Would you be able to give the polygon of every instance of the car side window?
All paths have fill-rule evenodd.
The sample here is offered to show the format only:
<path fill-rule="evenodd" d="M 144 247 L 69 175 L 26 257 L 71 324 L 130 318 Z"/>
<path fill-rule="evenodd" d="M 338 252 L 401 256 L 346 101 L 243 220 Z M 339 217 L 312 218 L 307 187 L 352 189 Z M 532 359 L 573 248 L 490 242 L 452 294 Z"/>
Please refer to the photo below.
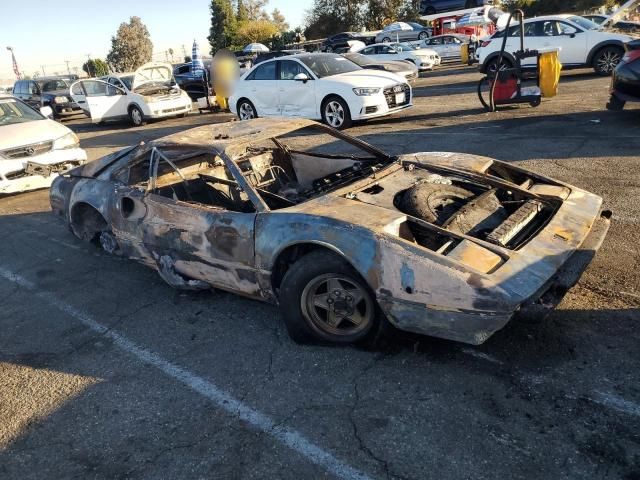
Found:
<path fill-rule="evenodd" d="M 264 63 L 257 67 L 247 78 L 247 80 L 276 80 L 276 62 L 272 61 L 267 63 Z"/>
<path fill-rule="evenodd" d="M 439 45 L 443 44 L 443 38 L 441 37 L 437 38 L 433 38 L 429 40 L 428 44 L 431 45 Z"/>
<path fill-rule="evenodd" d="M 300 73 L 307 75 L 310 79 L 311 77 L 307 71 L 302 65 L 295 61 L 286 60 L 284 61 L 280 61 L 280 73 L 279 80 L 293 80 L 296 75 Z"/>
<path fill-rule="evenodd" d="M 189 73 L 190 69 L 190 66 L 188 65 L 184 65 L 177 68 L 175 73 L 178 74 L 184 74 Z"/>
<path fill-rule="evenodd" d="M 16 94 L 22 94 L 23 92 L 23 83 L 25 82 L 19 81 L 17 82 L 16 82 L 13 89 L 13 93 Z"/>
<path fill-rule="evenodd" d="M 558 25 L 558 21 L 553 20 L 548 21 L 536 22 L 538 25 L 537 32 L 537 36 L 556 36 L 560 35 L 560 30 Z M 525 30 L 525 36 L 527 33 Z"/>
<path fill-rule="evenodd" d="M 364 49 L 359 53 L 361 53 L 365 55 L 370 55 L 375 53 L 375 48 L 373 47 L 368 47 Z"/>
<path fill-rule="evenodd" d="M 36 82 L 31 81 L 30 84 L 30 89 L 29 93 L 33 94 L 35 95 L 39 93 L 39 90 L 37 85 Z"/>

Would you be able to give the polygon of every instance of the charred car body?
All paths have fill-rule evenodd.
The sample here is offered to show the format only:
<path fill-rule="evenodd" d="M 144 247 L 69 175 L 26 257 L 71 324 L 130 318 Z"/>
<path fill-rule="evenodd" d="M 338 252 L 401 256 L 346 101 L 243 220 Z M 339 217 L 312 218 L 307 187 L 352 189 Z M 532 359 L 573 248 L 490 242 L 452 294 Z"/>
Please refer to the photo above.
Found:
<path fill-rule="evenodd" d="M 384 317 L 399 329 L 480 345 L 519 311 L 537 312 L 551 308 L 576 281 L 607 234 L 609 213 L 601 211 L 602 198 L 577 188 L 486 157 L 452 153 L 416 153 L 395 157 L 357 139 L 307 120 L 258 119 L 199 127 L 119 152 L 74 170 L 57 179 L 51 187 L 51 206 L 81 239 L 98 240 L 104 249 L 150 265 L 171 285 L 182 288 L 219 288 L 280 305 L 290 335 L 298 341 L 312 340 L 354 342 L 373 334 Z"/>

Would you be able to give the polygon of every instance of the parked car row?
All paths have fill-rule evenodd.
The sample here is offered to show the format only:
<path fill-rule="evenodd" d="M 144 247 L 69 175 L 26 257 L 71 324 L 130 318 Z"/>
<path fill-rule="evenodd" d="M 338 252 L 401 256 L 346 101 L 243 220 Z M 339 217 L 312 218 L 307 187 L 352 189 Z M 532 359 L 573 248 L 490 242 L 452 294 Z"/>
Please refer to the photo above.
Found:
<path fill-rule="evenodd" d="M 46 106 L 50 107 L 53 112 L 54 118 L 61 118 L 82 113 L 81 109 L 72 99 L 69 92 L 69 87 L 73 81 L 72 77 L 57 77 L 43 77 L 32 80 L 18 80 L 14 85 L 12 91 L 14 96 L 20 99 L 37 110 L 41 107 Z"/>
<path fill-rule="evenodd" d="M 591 67 L 600 75 L 610 75 L 624 56 L 624 44 L 632 40 L 631 36 L 603 30 L 600 26 L 582 16 L 568 15 L 541 16 L 524 20 L 524 31 L 526 48 L 533 50 L 559 49 L 559 59 L 565 69 Z M 509 27 L 508 31 L 502 30 L 483 40 L 477 50 L 481 72 L 494 72 L 498 67 L 498 58 L 504 36 L 508 35 L 503 65 L 508 68 L 515 65 L 514 53 L 520 48 L 519 23 Z M 531 64 L 536 59 L 528 59 L 523 65 Z"/>
<path fill-rule="evenodd" d="M 0 93 L 0 195 L 4 195 L 48 187 L 56 176 L 84 163 L 87 158 L 85 151 L 79 147 L 78 137 L 67 127 L 46 117 L 52 114 L 51 108 L 47 106 L 36 109 L 14 96 Z"/>

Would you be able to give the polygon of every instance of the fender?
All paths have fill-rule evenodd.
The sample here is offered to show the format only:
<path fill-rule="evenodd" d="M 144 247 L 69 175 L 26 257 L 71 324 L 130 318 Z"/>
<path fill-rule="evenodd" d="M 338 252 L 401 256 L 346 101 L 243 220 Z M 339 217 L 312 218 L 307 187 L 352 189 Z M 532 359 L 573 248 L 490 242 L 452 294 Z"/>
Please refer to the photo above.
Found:
<path fill-rule="evenodd" d="M 587 57 L 586 64 L 591 65 L 594 57 L 599 50 L 605 47 L 612 46 L 619 47 L 624 49 L 624 43 L 619 40 L 609 39 L 611 40 L 605 40 L 599 43 L 592 47 Z"/>

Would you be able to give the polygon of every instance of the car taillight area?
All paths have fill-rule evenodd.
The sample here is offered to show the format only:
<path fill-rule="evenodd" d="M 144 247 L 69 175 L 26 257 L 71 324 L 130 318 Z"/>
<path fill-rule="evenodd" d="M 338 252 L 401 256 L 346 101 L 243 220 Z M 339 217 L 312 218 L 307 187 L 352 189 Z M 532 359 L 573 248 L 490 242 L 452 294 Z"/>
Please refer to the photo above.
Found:
<path fill-rule="evenodd" d="M 489 46 L 491 43 L 491 39 L 487 40 L 481 41 L 480 48 L 484 48 Z"/>
<path fill-rule="evenodd" d="M 640 59 L 640 49 L 636 49 L 638 50 L 631 50 L 626 52 L 621 61 L 621 64 L 626 64 L 631 63 Z"/>

